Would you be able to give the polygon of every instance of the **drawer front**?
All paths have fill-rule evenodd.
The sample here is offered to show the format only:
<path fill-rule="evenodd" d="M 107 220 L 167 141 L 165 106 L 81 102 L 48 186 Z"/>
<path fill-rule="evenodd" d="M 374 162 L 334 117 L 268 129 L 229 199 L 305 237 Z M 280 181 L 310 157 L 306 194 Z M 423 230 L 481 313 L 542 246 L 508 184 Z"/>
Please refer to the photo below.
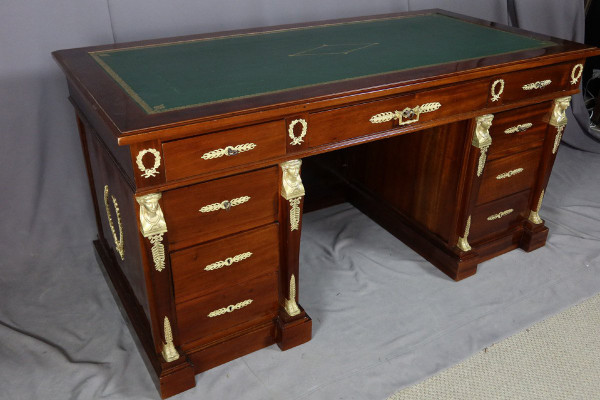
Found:
<path fill-rule="evenodd" d="M 277 273 L 270 273 L 241 284 L 230 286 L 225 290 L 190 301 L 176 305 L 177 318 L 180 338 L 183 343 L 206 340 L 207 341 L 214 339 L 215 333 L 226 331 L 237 326 L 257 320 L 275 317 L 278 309 Z"/>
<path fill-rule="evenodd" d="M 284 132 L 285 128 L 283 120 L 257 125 L 185 139 L 163 143 L 163 150 L 167 180 L 174 180 L 213 171 L 234 167 L 262 160 L 284 155 L 286 150 Z"/>
<path fill-rule="evenodd" d="M 474 242 L 505 231 L 522 223 L 523 219 L 527 217 L 529 213 L 528 207 L 530 191 L 525 191 L 504 198 L 496 201 L 481 205 L 475 208 L 472 218 L 469 237 L 468 235 L 469 242 Z"/>
<path fill-rule="evenodd" d="M 490 161 L 486 164 L 478 196 L 477 205 L 490 202 L 521 191 L 529 189 L 533 186 L 536 178 L 542 153 L 542 147 L 537 148 L 492 161 Z"/>
<path fill-rule="evenodd" d="M 177 304 L 212 292 L 224 289 L 231 285 L 240 283 L 267 272 L 276 272 L 279 264 L 279 255 L 278 224 L 274 224 L 256 229 L 250 231 L 171 253 L 171 261 L 175 298 Z"/>
<path fill-rule="evenodd" d="M 545 102 L 539 104 L 512 110 L 496 114 L 490 129 L 490 134 L 492 138 L 492 145 L 490 146 L 488 159 L 491 160 L 536 147 L 541 146 L 545 138 L 547 127 L 547 123 L 553 102 Z"/>
<path fill-rule="evenodd" d="M 498 79 L 504 79 L 504 87 L 497 101 L 490 100 L 490 105 L 502 104 L 508 102 L 523 100 L 558 91 L 571 89 L 569 75 L 573 66 L 572 64 L 559 64 L 546 67 L 526 70 L 498 76 L 492 81 L 492 85 Z M 496 93 L 500 92 L 500 85 L 496 85 L 494 89 Z"/>
<path fill-rule="evenodd" d="M 169 231 L 168 235 L 172 251 L 185 246 L 220 237 L 274 222 L 277 218 L 278 196 L 278 172 L 276 167 L 271 167 L 262 170 L 211 181 L 187 187 L 164 192 L 163 196 L 166 223 Z"/>
<path fill-rule="evenodd" d="M 312 147 L 369 134 L 386 131 L 398 126 L 413 126 L 425 122 L 479 109 L 485 106 L 487 100 L 488 86 L 487 82 L 482 81 L 465 84 L 382 100 L 311 114 L 309 119 L 307 139 Z M 419 114 L 409 112 L 417 107 L 421 110 Z M 408 109 L 406 115 L 402 112 Z"/>

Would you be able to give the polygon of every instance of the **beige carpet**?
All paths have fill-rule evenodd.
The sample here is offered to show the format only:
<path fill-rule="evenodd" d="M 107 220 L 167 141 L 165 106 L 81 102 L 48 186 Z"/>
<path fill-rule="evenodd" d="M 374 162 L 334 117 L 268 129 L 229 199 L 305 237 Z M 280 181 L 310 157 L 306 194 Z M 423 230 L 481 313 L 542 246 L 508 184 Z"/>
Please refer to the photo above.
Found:
<path fill-rule="evenodd" d="M 463 362 L 452 367 L 420 383 L 402 390 L 389 397 L 388 400 L 411 400 L 430 399 L 434 400 L 517 399 L 535 399 L 554 400 L 573 399 L 600 400 L 600 294 L 591 298 L 569 309 L 536 324 L 532 327 L 487 348 Z"/>

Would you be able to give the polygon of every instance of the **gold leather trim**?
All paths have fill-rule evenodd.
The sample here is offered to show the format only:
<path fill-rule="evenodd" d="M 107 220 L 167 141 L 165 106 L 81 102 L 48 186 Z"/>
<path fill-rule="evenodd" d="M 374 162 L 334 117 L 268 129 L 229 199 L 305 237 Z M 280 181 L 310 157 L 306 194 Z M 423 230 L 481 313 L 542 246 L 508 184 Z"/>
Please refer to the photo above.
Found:
<path fill-rule="evenodd" d="M 312 47 L 309 49 L 298 52 L 293 54 L 289 54 L 288 57 L 305 56 L 310 56 L 333 55 L 346 55 L 356 51 L 364 49 L 378 44 L 380 43 L 375 42 L 373 43 L 354 43 L 342 44 L 338 43 L 334 44 L 323 44 L 317 47 Z M 355 46 L 355 47 L 345 51 L 336 51 L 335 48 L 344 47 L 347 46 Z M 327 51 L 323 50 L 327 48 L 334 48 Z"/>

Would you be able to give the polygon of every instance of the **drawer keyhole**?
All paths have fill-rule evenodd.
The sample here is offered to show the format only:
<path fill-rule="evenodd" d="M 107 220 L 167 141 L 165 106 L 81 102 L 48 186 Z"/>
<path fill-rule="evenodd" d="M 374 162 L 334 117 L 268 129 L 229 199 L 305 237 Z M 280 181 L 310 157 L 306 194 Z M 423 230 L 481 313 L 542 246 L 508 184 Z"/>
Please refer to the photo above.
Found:
<path fill-rule="evenodd" d="M 229 156 L 235 155 L 239 154 L 239 150 L 236 149 L 231 146 L 228 146 L 226 149 L 228 157 Z"/>
<path fill-rule="evenodd" d="M 412 118 L 416 115 L 414 110 L 410 108 L 405 108 L 402 113 L 404 117 L 405 118 L 410 119 L 408 118 Z"/>

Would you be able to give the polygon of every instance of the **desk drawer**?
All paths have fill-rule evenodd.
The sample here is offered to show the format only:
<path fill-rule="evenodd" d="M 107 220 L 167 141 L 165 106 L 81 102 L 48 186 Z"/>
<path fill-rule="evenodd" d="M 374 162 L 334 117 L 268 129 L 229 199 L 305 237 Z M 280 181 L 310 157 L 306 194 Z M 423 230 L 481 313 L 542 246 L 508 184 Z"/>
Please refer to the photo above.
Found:
<path fill-rule="evenodd" d="M 279 263 L 279 255 L 278 224 L 274 224 L 260 228 L 171 253 L 171 262 L 173 273 L 174 294 L 176 303 L 188 300 L 216 291 L 221 290 L 233 284 L 237 284 L 262 274 L 277 271 Z"/>
<path fill-rule="evenodd" d="M 520 224 L 527 216 L 529 212 L 528 206 L 530 191 L 525 191 L 485 204 L 476 207 L 472 217 L 469 239 L 470 242 L 475 242 L 479 240 L 507 230 Z"/>
<path fill-rule="evenodd" d="M 559 64 L 546 67 L 526 70 L 498 76 L 492 81 L 492 85 L 498 79 L 504 79 L 504 88 L 498 100 L 494 102 L 490 101 L 490 105 L 495 105 L 527 99 L 554 92 L 571 89 L 569 75 L 573 66 L 572 64 Z M 499 93 L 500 87 L 498 84 L 494 89 Z"/>
<path fill-rule="evenodd" d="M 536 178 L 542 153 L 542 146 L 531 150 L 488 162 L 485 168 L 479 192 L 477 203 L 478 205 L 502 198 L 509 195 L 531 188 Z"/>
<path fill-rule="evenodd" d="M 420 92 L 416 94 L 387 99 L 311 114 L 308 126 L 309 145 L 313 147 L 329 143 L 369 134 L 386 131 L 399 126 L 413 126 L 421 123 L 483 108 L 487 102 L 488 86 L 487 82 L 481 81 L 433 90 Z M 401 123 L 395 114 L 397 110 L 400 114 L 406 109 L 413 109 L 418 106 L 423 110 L 419 115 L 403 115 Z"/>
<path fill-rule="evenodd" d="M 233 167 L 275 157 L 284 155 L 286 150 L 284 133 L 285 129 L 283 120 L 256 125 L 185 139 L 163 143 L 163 150 L 165 161 L 166 176 L 168 180 L 174 180 L 204 173 Z"/>
<path fill-rule="evenodd" d="M 541 146 L 545 138 L 547 127 L 547 123 L 553 102 L 545 102 L 496 114 L 490 130 L 490 134 L 492 138 L 492 144 L 489 150 L 488 160 L 492 160 L 522 151 Z"/>
<path fill-rule="evenodd" d="M 278 308 L 277 273 L 270 273 L 251 280 L 242 284 L 232 285 L 225 290 L 176 305 L 176 309 L 180 338 L 182 343 L 214 339 L 215 334 L 255 320 L 264 319 L 275 316 Z"/>
<path fill-rule="evenodd" d="M 277 219 L 278 201 L 278 172 L 276 166 L 265 169 L 207 182 L 187 187 L 164 192 L 163 197 L 165 209 L 165 216 L 169 232 L 168 236 L 173 250 L 200 242 L 213 239 L 273 222 Z"/>

